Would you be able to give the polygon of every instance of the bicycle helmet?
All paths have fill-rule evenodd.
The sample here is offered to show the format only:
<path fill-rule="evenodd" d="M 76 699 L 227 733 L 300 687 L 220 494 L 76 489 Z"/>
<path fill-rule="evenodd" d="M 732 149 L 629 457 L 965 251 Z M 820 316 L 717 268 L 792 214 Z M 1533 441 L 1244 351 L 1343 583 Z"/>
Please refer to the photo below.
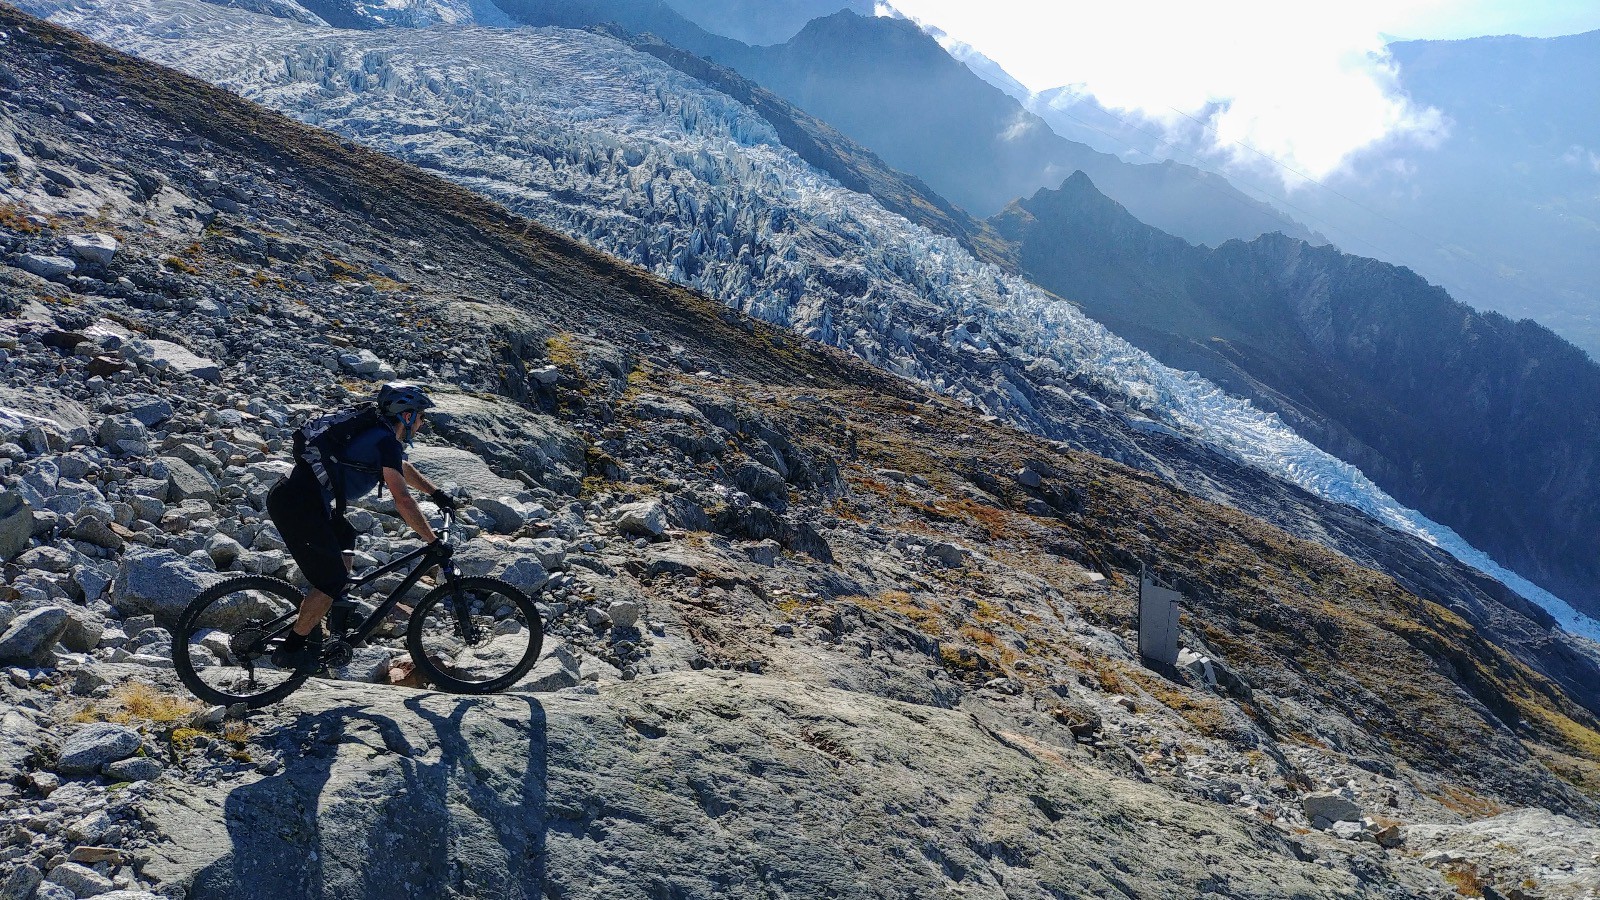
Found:
<path fill-rule="evenodd" d="M 394 382 L 383 385 L 377 394 L 376 403 L 379 413 L 385 420 L 398 423 L 404 426 L 404 441 L 409 444 L 413 439 L 418 420 L 422 411 L 435 405 L 421 388 L 407 383 Z"/>

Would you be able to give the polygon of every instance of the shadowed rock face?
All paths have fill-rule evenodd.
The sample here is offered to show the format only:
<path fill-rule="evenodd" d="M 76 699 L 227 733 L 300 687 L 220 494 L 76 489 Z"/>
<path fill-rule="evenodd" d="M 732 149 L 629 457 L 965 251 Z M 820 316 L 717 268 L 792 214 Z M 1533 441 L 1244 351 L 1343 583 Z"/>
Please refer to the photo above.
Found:
<path fill-rule="evenodd" d="M 835 897 L 932 896 L 966 887 L 988 894 L 1067 895 L 1116 890 L 1135 896 L 1186 894 L 1225 880 L 1228 896 L 1269 898 L 1357 887 L 1348 874 L 1303 865 L 1287 836 L 1201 803 L 1176 801 L 1129 775 L 1086 768 L 1079 753 L 1050 747 L 1025 734 L 989 728 L 972 715 L 761 677 L 708 671 L 659 677 L 589 693 L 471 699 L 348 685 L 313 686 L 299 694 L 266 743 L 292 759 L 284 773 L 184 786 L 143 807 L 159 837 L 145 871 L 174 881 L 193 873 L 193 900 L 306 896 L 560 896 Z"/>
<path fill-rule="evenodd" d="M 1137 221 L 1078 172 L 1056 190 L 1040 192 L 991 220 L 999 232 L 1019 244 L 1023 270 L 1038 284 L 1075 300 L 1107 325 L 1173 367 L 1191 369 L 1279 414 L 1301 434 L 1355 465 L 1399 499 L 1451 527 L 1502 562 L 1593 614 L 1600 613 L 1600 482 L 1595 477 L 1600 430 L 1600 368 L 1577 349 L 1536 324 L 1475 312 L 1405 269 L 1272 235 L 1211 249 L 1191 245 Z"/>
<path fill-rule="evenodd" d="M 121 886 L 197 896 L 587 896 L 1075 896 L 1085 888 L 1140 897 L 1428 894 L 1441 884 L 1431 864 L 1307 820 L 1304 796 L 1339 791 L 1376 820 L 1452 826 L 1511 806 L 1594 820 L 1600 723 L 1575 700 L 1587 661 L 1570 659 L 1571 691 L 1533 671 L 1452 611 L 1407 590 L 1409 582 L 1444 585 L 1473 615 L 1514 615 L 1483 586 L 1423 549 L 1383 538 L 1370 523 L 1155 432 L 1136 445 L 1179 477 L 1216 482 L 1301 527 L 1336 532 L 1393 566 L 1406 582 L 1131 468 L 975 418 L 969 410 L 589 251 L 438 179 L 0 7 L 9 55 L 0 70 L 0 137 L 19 177 L 1 182 L 0 231 L 8 251 L 46 251 L 90 223 L 122 235 L 109 272 L 57 283 L 2 265 L 6 385 L 32 383 L 80 403 L 91 427 L 0 452 L 41 529 L 7 570 L 6 619 L 49 608 L 76 615 L 51 666 L 0 679 L 0 758 L 17 777 L 0 788 L 4 825 L 30 830 L 0 877 L 73 876 L 59 857 L 100 858 Z M 442 477 L 486 491 L 462 539 L 475 566 L 540 563 L 549 640 L 528 693 L 469 700 L 416 690 L 364 657 L 345 674 L 403 685 L 314 682 L 282 704 L 239 720 L 185 703 L 168 665 L 168 613 L 117 608 L 113 576 L 153 551 L 192 574 L 268 570 L 295 577 L 261 511 L 296 417 L 370 393 L 361 350 L 501 432 L 480 445 L 446 428 L 422 437 Z M 1134 653 L 1134 575 L 1146 560 L 1184 585 L 1183 643 L 1209 659 L 1221 690 L 1179 671 L 1146 669 Z M 101 720 L 138 733 L 141 763 L 61 773 L 61 752 Z M 412 547 L 386 498 L 352 507 L 367 558 Z M 128 337 L 139 332 L 213 362 L 216 381 L 159 364 Z M 1520 648 L 1546 668 L 1572 649 L 1523 616 Z M 211 478 L 216 498 L 176 498 L 167 456 Z M 34 161 L 51 152 L 79 173 L 61 196 L 43 187 Z M 122 550 L 71 536 L 105 513 Z M 1119 442 L 1137 430 L 1109 409 L 1079 427 L 1106 425 Z M 1506 889 L 1532 874 L 1511 863 L 1494 877 Z"/>

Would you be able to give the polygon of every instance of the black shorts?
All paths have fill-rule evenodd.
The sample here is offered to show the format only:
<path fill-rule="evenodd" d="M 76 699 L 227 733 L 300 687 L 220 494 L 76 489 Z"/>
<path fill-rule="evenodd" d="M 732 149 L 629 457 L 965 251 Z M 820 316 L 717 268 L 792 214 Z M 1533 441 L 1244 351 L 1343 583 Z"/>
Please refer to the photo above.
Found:
<path fill-rule="evenodd" d="M 350 578 L 342 554 L 355 548 L 356 531 L 343 516 L 329 509 L 313 476 L 307 468 L 297 464 L 296 471 L 273 487 L 267 498 L 268 513 L 304 577 L 314 587 L 334 598 L 341 597 Z"/>

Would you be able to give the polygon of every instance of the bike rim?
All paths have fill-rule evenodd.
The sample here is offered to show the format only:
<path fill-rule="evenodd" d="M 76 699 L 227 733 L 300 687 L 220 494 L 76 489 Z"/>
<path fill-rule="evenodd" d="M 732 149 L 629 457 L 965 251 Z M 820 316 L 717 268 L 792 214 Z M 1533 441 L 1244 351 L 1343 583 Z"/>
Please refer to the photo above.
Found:
<path fill-rule="evenodd" d="M 540 640 L 539 625 L 528 620 L 528 614 L 517 601 L 493 588 L 462 586 L 460 600 L 447 594 L 413 614 L 420 617 L 421 646 L 430 661 L 441 673 L 466 684 L 486 684 L 507 676 L 523 662 L 533 644 Z M 466 619 L 458 618 L 458 605 L 466 610 Z M 470 622 L 470 629 L 462 629 L 461 622 Z"/>
<path fill-rule="evenodd" d="M 244 588 L 223 595 L 200 611 L 183 637 L 185 654 L 179 657 L 202 685 L 218 695 L 244 701 L 278 690 L 296 677 L 296 670 L 279 668 L 270 661 L 271 652 L 277 649 L 297 613 L 298 602 L 272 591 L 255 588 Z"/>

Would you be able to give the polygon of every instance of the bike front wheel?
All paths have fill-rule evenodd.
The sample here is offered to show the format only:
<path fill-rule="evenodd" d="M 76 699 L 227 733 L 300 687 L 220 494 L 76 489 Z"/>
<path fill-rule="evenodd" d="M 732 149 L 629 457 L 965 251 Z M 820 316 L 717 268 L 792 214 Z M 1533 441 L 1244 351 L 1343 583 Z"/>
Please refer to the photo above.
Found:
<path fill-rule="evenodd" d="M 173 633 L 173 664 L 180 679 L 195 696 L 208 703 L 229 706 L 241 702 L 254 709 L 280 700 L 300 686 L 314 671 L 314 664 L 300 669 L 281 669 L 271 663 L 270 654 L 277 649 L 296 617 L 303 594 L 292 585 L 275 577 L 255 575 L 229 578 L 210 587 L 194 599 L 181 615 Z"/>
<path fill-rule="evenodd" d="M 433 589 L 419 602 L 411 616 L 407 632 L 407 648 L 418 669 L 430 683 L 451 693 L 484 694 L 506 690 L 526 675 L 538 659 L 543 643 L 543 625 L 534 602 L 518 588 L 504 581 L 488 577 L 464 577 Z"/>

